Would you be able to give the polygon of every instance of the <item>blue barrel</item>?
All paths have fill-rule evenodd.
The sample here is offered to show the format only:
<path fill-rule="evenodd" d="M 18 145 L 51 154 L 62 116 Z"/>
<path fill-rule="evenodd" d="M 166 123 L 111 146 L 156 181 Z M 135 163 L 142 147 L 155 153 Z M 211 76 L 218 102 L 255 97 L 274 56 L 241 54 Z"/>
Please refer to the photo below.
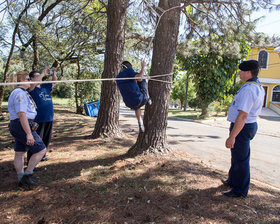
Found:
<path fill-rule="evenodd" d="M 94 117 L 98 116 L 99 107 L 100 105 L 100 101 L 91 101 L 93 102 L 84 103 L 84 107 L 86 115 L 91 116 L 89 117 Z"/>

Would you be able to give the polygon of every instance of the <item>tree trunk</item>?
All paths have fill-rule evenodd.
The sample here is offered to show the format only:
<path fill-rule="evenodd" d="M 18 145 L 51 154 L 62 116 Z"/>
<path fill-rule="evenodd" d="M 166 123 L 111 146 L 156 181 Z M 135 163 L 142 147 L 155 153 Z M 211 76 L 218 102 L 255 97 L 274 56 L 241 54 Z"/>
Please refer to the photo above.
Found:
<path fill-rule="evenodd" d="M 109 0 L 107 8 L 107 28 L 106 45 L 104 67 L 102 78 L 114 78 L 119 73 L 120 69 L 120 65 L 123 59 L 123 55 L 125 40 L 125 33 L 126 11 L 128 6 L 129 0 Z M 119 121 L 120 95 L 118 91 L 117 86 L 115 81 L 103 81 L 101 88 L 101 93 L 100 106 L 98 116 L 96 123 L 95 128 L 91 136 L 92 138 L 107 137 L 115 137 L 120 136 Z"/>
<path fill-rule="evenodd" d="M 209 113 L 208 115 L 208 108 L 209 104 L 207 104 L 203 103 L 201 107 L 202 111 L 202 112 L 200 116 L 201 117 L 204 119 L 208 117 Z"/>
<path fill-rule="evenodd" d="M 80 107 L 78 98 L 79 98 L 78 94 L 78 90 L 79 84 L 78 82 L 75 82 L 75 96 L 76 112 L 78 114 L 82 114 L 82 112 L 81 107 Z M 80 51 L 79 54 L 77 58 L 77 66 L 78 68 L 77 75 L 76 79 L 79 80 L 80 78 L 81 71 L 80 66 Z"/>
<path fill-rule="evenodd" d="M 21 19 L 26 12 L 30 5 L 34 3 L 35 2 L 30 3 L 29 1 L 29 3 L 25 5 L 25 7 L 21 12 L 15 22 L 15 25 L 12 37 L 12 42 L 8 58 L 6 63 L 4 72 L 3 77 L 4 77 L 2 82 L 5 83 L 7 82 L 7 78 L 10 65 L 10 63 L 12 58 L 15 45 L 16 39 L 16 35 L 18 31 L 19 26 Z M 0 115 L 2 115 L 2 104 L 4 95 L 5 87 L 6 86 L 1 86 L 0 91 Z"/>
<path fill-rule="evenodd" d="M 37 70 L 38 65 L 39 61 L 38 50 L 38 44 L 36 31 L 33 35 L 33 46 L 32 44 L 33 50 L 33 56 L 34 54 L 33 61 L 32 70 L 35 71 L 33 70 Z"/>
<path fill-rule="evenodd" d="M 186 80 L 186 90 L 185 95 L 184 106 L 184 110 L 185 112 L 187 108 L 188 98 L 188 93 L 189 79 L 189 75 L 187 75 Z"/>
<path fill-rule="evenodd" d="M 145 132 L 139 134 L 137 141 L 133 147 L 128 152 L 129 155 L 135 155 L 145 153 L 152 153 L 167 152 L 168 150 L 166 139 L 166 132 L 169 102 L 170 98 L 171 84 L 153 81 L 149 81 L 149 92 L 152 98 L 152 105 L 146 105 L 144 118 Z M 150 76 L 172 73 L 174 64 L 180 19 L 180 10 L 178 7 L 167 12 L 162 16 L 155 34 L 153 54 L 151 72 Z M 159 7 L 166 10 L 180 5 L 180 0 L 159 0 Z M 172 75 L 161 78 L 161 80 L 172 81 Z"/>

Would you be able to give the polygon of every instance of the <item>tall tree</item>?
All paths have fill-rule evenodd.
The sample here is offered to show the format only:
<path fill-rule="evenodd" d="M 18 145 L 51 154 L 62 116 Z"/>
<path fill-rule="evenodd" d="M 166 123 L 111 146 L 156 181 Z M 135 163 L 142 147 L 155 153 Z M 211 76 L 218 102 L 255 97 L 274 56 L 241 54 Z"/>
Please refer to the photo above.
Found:
<path fill-rule="evenodd" d="M 120 70 L 120 65 L 123 58 L 123 54 L 125 41 L 125 32 L 126 12 L 129 5 L 129 0 L 121 0 L 117 1 L 113 0 L 109 0 L 107 7 L 107 34 L 106 39 L 104 69 L 102 76 L 102 78 L 113 78 L 117 75 Z M 99 115 L 96 122 L 95 128 L 91 136 L 93 138 L 104 137 L 114 137 L 120 135 L 119 122 L 119 113 L 120 95 L 118 91 L 116 83 L 113 81 L 102 82 L 101 91 L 101 97 L 100 102 Z"/>
<path fill-rule="evenodd" d="M 24 15 L 30 7 L 31 5 L 35 3 L 35 1 L 27 1 L 23 6 L 23 8 L 19 14 L 14 21 L 14 28 L 12 36 L 12 41 L 9 54 L 5 67 L 3 78 L 3 83 L 6 83 L 9 69 L 11 60 L 13 55 L 16 42 L 16 35 L 18 31 L 21 20 Z M 1 86 L 0 91 L 0 116 L 2 113 L 2 106 L 3 98 L 4 96 L 5 86 Z M 6 3 L 9 4 L 9 2 Z"/>
<path fill-rule="evenodd" d="M 193 78 L 195 85 L 197 100 L 202 110 L 201 117 L 208 117 L 208 108 L 209 104 L 215 101 L 224 99 L 227 93 L 233 85 L 233 77 L 238 65 L 239 61 L 245 59 L 249 50 L 249 46 L 245 39 L 239 38 L 240 40 L 233 38 L 230 36 L 224 36 L 209 36 L 209 51 L 205 52 L 205 47 L 201 47 L 197 53 L 185 57 L 179 53 L 177 57 L 181 64 L 183 70 L 187 71 L 189 74 L 193 74 Z M 228 50 L 230 45 L 235 45 L 234 49 Z M 212 45 L 212 43 L 221 43 L 217 48 L 217 44 Z M 227 45 L 229 47 L 219 47 Z"/>
<path fill-rule="evenodd" d="M 166 151 L 166 133 L 168 110 L 170 96 L 171 84 L 162 82 L 157 82 L 149 81 L 149 92 L 152 97 L 153 104 L 149 106 L 147 105 L 145 109 L 144 124 L 146 128 L 144 133 L 140 133 L 136 143 L 128 152 L 130 155 L 134 155 L 149 151 L 154 153 Z M 180 0 L 160 0 L 158 5 L 162 10 L 167 10 L 161 17 L 155 35 L 151 70 L 150 77 L 161 74 L 172 74 L 175 56 L 180 20 L 180 16 L 181 8 L 179 8 L 180 4 Z M 172 82 L 172 76 L 170 75 L 163 78 L 161 80 Z M 159 15 L 164 12 L 158 11 Z"/>

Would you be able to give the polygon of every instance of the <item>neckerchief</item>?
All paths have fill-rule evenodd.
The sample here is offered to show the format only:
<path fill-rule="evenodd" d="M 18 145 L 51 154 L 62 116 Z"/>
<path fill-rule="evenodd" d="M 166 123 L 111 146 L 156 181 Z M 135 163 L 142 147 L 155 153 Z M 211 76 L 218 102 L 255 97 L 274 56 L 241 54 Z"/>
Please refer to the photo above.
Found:
<path fill-rule="evenodd" d="M 37 110 L 37 106 L 35 102 L 27 90 L 22 87 L 16 87 L 20 89 L 21 89 L 26 92 L 29 98 L 33 104 L 36 110 Z"/>

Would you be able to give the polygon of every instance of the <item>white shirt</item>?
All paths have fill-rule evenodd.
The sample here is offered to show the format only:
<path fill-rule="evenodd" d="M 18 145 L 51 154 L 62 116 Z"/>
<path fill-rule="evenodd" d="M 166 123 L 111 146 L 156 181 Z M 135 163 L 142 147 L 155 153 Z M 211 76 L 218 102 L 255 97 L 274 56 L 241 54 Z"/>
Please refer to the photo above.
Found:
<path fill-rule="evenodd" d="M 24 112 L 26 115 L 27 119 L 33 119 L 36 117 L 37 113 L 37 112 L 27 92 L 24 90 L 20 88 L 17 88 L 13 90 L 9 97 L 8 102 L 9 119 L 12 120 L 18 119 L 19 118 L 17 114 L 19 112 Z"/>
<path fill-rule="evenodd" d="M 229 109 L 228 114 L 227 120 L 234 123 L 238 115 L 240 110 L 245 112 L 249 115 L 248 116 L 246 120 L 245 123 L 253 123 L 257 121 L 257 118 L 261 111 L 263 104 L 265 92 L 262 86 L 259 84 L 255 82 L 248 82 L 243 85 L 240 89 L 235 96 L 233 101 Z"/>

